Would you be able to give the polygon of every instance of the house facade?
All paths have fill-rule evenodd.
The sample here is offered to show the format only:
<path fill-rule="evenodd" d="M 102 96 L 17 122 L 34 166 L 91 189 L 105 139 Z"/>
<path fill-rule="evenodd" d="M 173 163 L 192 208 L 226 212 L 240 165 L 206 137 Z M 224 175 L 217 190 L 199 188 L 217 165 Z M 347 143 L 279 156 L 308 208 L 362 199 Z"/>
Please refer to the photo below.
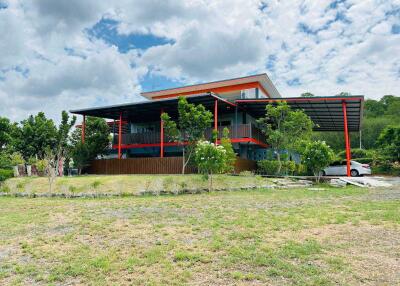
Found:
<path fill-rule="evenodd" d="M 113 139 L 107 158 L 112 159 L 151 158 L 175 158 L 182 155 L 182 146 L 176 142 L 172 142 L 164 132 L 163 123 L 160 118 L 161 112 L 166 112 L 175 120 L 178 116 L 177 108 L 180 95 L 186 97 L 189 103 L 200 104 L 213 113 L 213 123 L 205 132 L 204 137 L 209 140 L 214 129 L 218 131 L 218 141 L 222 134 L 222 130 L 228 127 L 231 141 L 236 152 L 241 159 L 255 161 L 265 159 L 268 149 L 266 138 L 256 120 L 265 115 L 265 108 L 266 104 L 284 100 L 293 108 L 304 110 L 316 124 L 315 129 L 321 131 L 345 131 L 346 150 L 350 150 L 349 141 L 349 131 L 358 131 L 361 125 L 363 96 L 344 97 L 283 98 L 265 73 L 249 76 L 175 88 L 141 93 L 144 100 L 140 102 L 76 110 L 70 112 L 83 115 L 82 128 L 82 138 L 84 142 L 85 132 L 85 116 L 93 116 L 107 119 Z"/>

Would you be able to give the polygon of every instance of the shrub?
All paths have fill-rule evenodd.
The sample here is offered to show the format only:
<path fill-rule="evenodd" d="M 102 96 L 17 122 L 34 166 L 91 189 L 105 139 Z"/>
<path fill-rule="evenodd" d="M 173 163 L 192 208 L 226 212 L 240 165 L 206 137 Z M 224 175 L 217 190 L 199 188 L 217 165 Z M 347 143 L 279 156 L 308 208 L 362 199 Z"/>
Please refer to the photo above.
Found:
<path fill-rule="evenodd" d="M 42 174 L 44 173 L 47 167 L 48 163 L 48 161 L 44 159 L 42 160 L 38 160 L 36 163 L 37 170 Z"/>
<path fill-rule="evenodd" d="M 296 163 L 293 161 L 283 161 L 282 164 L 282 168 L 281 172 L 284 173 L 288 174 L 293 175 L 294 171 L 295 173 L 296 167 Z"/>
<path fill-rule="evenodd" d="M 367 158 L 358 158 L 354 160 L 356 161 L 363 164 L 371 164 L 374 160 L 375 159 L 371 158 L 365 157 Z"/>
<path fill-rule="evenodd" d="M 24 161 L 22 154 L 18 152 L 13 152 L 15 153 L 11 154 L 10 159 L 11 157 L 11 162 L 13 166 L 20 165 L 25 163 L 25 159 Z"/>
<path fill-rule="evenodd" d="M 299 163 L 301 164 L 296 164 L 295 176 L 296 175 L 303 176 L 308 174 L 306 165 Z"/>
<path fill-rule="evenodd" d="M 0 169 L 0 182 L 13 177 L 14 176 L 13 171 L 14 170 L 4 169 Z"/>
<path fill-rule="evenodd" d="M 279 161 L 275 160 L 262 160 L 257 162 L 258 167 L 261 172 L 270 175 L 276 175 L 279 169 Z"/>
<path fill-rule="evenodd" d="M 355 149 L 351 149 L 351 157 L 352 159 L 363 158 L 369 157 L 370 154 L 371 153 L 364 149 L 354 148 Z M 346 152 L 345 150 L 340 152 L 337 155 L 342 159 L 346 159 Z"/>
<path fill-rule="evenodd" d="M 310 171 L 312 171 L 315 176 L 317 176 L 317 182 L 319 182 L 320 177 L 322 169 L 328 166 L 332 162 L 334 158 L 334 154 L 331 148 L 323 141 L 315 141 L 307 144 L 303 157 L 304 163 Z"/>

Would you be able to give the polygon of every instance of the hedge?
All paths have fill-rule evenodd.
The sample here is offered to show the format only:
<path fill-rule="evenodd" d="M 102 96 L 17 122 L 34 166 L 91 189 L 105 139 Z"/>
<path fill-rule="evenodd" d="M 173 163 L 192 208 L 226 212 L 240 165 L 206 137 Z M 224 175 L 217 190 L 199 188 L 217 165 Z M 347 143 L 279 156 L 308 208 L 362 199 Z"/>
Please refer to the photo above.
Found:
<path fill-rule="evenodd" d="M 13 170 L 5 169 L 0 169 L 0 182 L 13 177 L 14 175 L 14 174 Z"/>

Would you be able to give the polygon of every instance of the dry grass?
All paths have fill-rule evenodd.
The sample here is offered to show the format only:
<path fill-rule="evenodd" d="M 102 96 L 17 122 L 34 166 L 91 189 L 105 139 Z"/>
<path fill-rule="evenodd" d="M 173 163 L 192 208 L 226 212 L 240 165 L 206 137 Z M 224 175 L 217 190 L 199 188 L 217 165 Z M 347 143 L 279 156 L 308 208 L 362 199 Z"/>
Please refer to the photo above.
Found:
<path fill-rule="evenodd" d="M 55 187 L 53 192 L 58 193 L 119 193 L 128 194 L 151 193 L 159 193 L 162 191 L 169 193 L 179 193 L 185 190 L 193 190 L 206 189 L 208 185 L 207 181 L 200 175 L 117 175 L 113 176 L 89 176 L 65 177 L 56 179 Z M 36 193 L 36 194 L 49 192 L 47 177 L 27 177 L 25 178 L 15 178 L 7 180 L 2 188 L 3 192 L 16 193 Z M 263 186 L 271 184 L 269 179 L 263 178 L 259 176 L 236 176 L 216 175 L 214 181 L 214 186 L 216 189 L 221 188 L 249 188 L 257 186 Z"/>
<path fill-rule="evenodd" d="M 354 188 L 338 189 L 330 188 L 326 191 L 290 190 L 268 190 L 228 192 L 217 192 L 194 195 L 101 199 L 46 199 L 0 198 L 0 285 L 361 285 L 395 285 L 400 283 L 400 189 L 369 190 Z"/>

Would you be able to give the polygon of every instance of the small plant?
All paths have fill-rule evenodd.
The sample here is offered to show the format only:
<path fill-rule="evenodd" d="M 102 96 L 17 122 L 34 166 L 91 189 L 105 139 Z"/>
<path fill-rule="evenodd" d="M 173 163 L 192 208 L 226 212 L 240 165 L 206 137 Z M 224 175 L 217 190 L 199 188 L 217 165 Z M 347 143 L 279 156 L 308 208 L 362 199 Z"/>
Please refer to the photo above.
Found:
<path fill-rule="evenodd" d="M 1 182 L 13 177 L 14 175 L 13 170 L 5 169 L 0 169 L 0 182 Z"/>
<path fill-rule="evenodd" d="M 254 172 L 250 171 L 243 171 L 239 173 L 239 176 L 247 177 L 251 177 L 255 175 Z"/>
<path fill-rule="evenodd" d="M 102 184 L 101 181 L 97 180 L 96 180 L 92 182 L 91 185 L 92 188 L 95 189 L 101 185 Z"/>
<path fill-rule="evenodd" d="M 280 163 L 276 160 L 263 160 L 257 162 L 258 168 L 259 168 L 261 172 L 265 173 L 268 175 L 276 175 L 280 169 Z"/>
<path fill-rule="evenodd" d="M 12 153 L 10 157 L 12 165 L 14 166 L 21 165 L 25 163 L 25 159 L 24 161 L 22 154 L 18 152 L 13 152 L 15 153 Z"/>

